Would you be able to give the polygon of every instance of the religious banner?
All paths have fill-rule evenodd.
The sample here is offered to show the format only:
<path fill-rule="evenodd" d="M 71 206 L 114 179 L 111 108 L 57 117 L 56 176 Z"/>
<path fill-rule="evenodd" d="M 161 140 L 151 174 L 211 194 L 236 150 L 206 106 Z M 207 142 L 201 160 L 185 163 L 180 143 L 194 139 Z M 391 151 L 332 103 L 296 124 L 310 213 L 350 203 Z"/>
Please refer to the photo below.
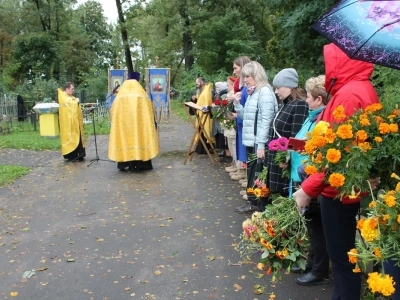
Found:
<path fill-rule="evenodd" d="M 146 90 L 149 97 L 153 104 L 156 122 L 160 123 L 161 119 L 168 120 L 169 116 L 170 86 L 170 68 L 147 68 L 146 71 Z"/>
<path fill-rule="evenodd" d="M 111 69 L 113 70 L 109 70 L 108 77 L 108 93 L 106 98 L 106 102 L 105 104 L 108 109 L 110 109 L 113 102 L 118 92 L 119 88 L 122 84 L 128 77 L 128 71 L 126 70 L 121 70 Z"/>

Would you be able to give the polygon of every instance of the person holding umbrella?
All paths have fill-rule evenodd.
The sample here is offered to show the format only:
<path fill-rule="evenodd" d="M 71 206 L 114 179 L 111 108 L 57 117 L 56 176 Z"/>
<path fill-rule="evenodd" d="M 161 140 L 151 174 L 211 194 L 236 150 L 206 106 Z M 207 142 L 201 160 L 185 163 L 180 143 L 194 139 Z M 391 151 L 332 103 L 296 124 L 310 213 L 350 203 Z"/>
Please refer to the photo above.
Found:
<path fill-rule="evenodd" d="M 353 273 L 353 265 L 349 261 L 347 252 L 355 247 L 356 227 L 356 216 L 360 207 L 360 203 L 355 203 L 353 199 L 350 204 L 346 204 L 345 198 L 342 202 L 337 198 L 338 193 L 335 189 L 324 182 L 324 174 L 317 173 L 310 176 L 302 183 L 301 188 L 293 194 L 300 212 L 309 205 L 312 199 L 320 195 L 321 216 L 326 242 L 327 251 L 332 263 L 334 287 L 331 300 L 351 300 L 360 299 L 361 287 L 361 278 L 360 273 Z M 332 124 L 334 120 L 332 113 L 340 104 L 344 107 L 346 116 L 350 116 L 358 110 L 379 102 L 377 94 L 369 79 L 373 73 L 374 64 L 351 59 L 339 48 L 332 43 L 324 46 L 323 50 L 325 65 L 325 88 L 332 97 L 325 109 L 320 115 L 318 121 L 322 120 Z M 379 183 L 377 178 L 375 184 Z"/>

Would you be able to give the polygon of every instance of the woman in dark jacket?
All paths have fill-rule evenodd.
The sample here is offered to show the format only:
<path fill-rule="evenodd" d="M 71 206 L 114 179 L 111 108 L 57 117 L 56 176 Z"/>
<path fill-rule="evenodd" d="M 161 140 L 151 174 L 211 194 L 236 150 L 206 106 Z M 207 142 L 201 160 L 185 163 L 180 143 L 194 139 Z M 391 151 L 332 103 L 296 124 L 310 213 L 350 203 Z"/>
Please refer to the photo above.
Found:
<path fill-rule="evenodd" d="M 269 141 L 284 137 L 288 138 L 295 137 L 301 128 L 305 120 L 308 116 L 309 109 L 306 100 L 306 94 L 304 90 L 298 87 L 298 76 L 296 70 L 292 68 L 282 69 L 274 78 L 273 85 L 277 96 L 279 100 L 279 109 L 269 128 Z M 269 151 L 266 163 L 268 170 L 268 187 L 271 193 L 279 194 L 286 197 L 289 193 L 289 179 L 285 177 L 282 179 L 282 168 L 273 161 L 277 153 L 276 151 Z"/>

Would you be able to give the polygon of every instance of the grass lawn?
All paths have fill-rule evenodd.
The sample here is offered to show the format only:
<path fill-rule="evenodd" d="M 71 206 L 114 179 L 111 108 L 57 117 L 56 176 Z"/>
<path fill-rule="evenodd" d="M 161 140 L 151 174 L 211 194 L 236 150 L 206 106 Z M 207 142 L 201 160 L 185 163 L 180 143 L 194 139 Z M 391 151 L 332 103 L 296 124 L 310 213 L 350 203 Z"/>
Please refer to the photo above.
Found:
<path fill-rule="evenodd" d="M 30 169 L 26 167 L 17 166 L 5 165 L 0 165 L 0 187 L 1 187 L 10 183 L 16 179 L 28 173 Z"/>
<path fill-rule="evenodd" d="M 50 138 L 50 137 L 41 137 L 39 131 L 21 131 L 19 132 L 13 132 L 10 134 L 2 135 L 0 139 L 0 148 L 22 149 L 29 150 L 39 151 L 44 150 L 60 150 L 60 141 L 59 137 Z"/>

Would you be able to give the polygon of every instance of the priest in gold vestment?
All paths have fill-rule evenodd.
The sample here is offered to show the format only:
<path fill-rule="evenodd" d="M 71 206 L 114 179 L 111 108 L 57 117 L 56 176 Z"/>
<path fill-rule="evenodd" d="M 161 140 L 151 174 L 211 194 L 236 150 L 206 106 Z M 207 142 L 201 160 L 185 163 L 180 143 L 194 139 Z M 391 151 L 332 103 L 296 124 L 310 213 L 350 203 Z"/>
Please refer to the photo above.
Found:
<path fill-rule="evenodd" d="M 83 123 L 83 116 L 81 107 L 78 99 L 73 96 L 74 90 L 74 86 L 71 82 L 67 82 L 64 86 L 64 90 L 58 89 L 59 114 L 61 147 L 62 155 L 69 161 L 82 161 L 86 155 L 85 150 L 84 130 Z"/>
<path fill-rule="evenodd" d="M 151 159 L 158 155 L 159 151 L 159 144 L 152 103 L 144 89 L 138 82 L 140 74 L 136 72 L 129 76 L 136 79 L 129 79 L 124 81 L 111 107 L 111 124 L 109 144 L 108 155 L 110 159 L 117 162 L 117 167 L 120 171 L 128 168 L 132 171 L 145 170 L 153 169 Z"/>
<path fill-rule="evenodd" d="M 195 112 L 198 116 L 196 119 L 196 127 L 198 126 L 197 122 L 205 117 L 205 114 L 208 114 L 208 117 L 204 125 L 204 130 L 205 136 L 203 133 L 203 141 L 205 141 L 207 148 L 210 149 L 210 145 L 209 144 L 214 142 L 212 134 L 212 124 L 213 120 L 211 119 L 209 111 L 203 111 L 199 110 Z M 212 83 L 205 83 L 203 80 L 203 86 L 199 92 L 197 99 L 197 105 L 201 107 L 211 107 L 212 103 Z M 199 154 L 206 154 L 204 146 L 199 139 L 201 138 L 196 134 L 196 140 L 195 144 L 197 144 L 196 152 Z M 196 79 L 196 86 L 198 86 L 198 81 L 201 77 Z"/>

